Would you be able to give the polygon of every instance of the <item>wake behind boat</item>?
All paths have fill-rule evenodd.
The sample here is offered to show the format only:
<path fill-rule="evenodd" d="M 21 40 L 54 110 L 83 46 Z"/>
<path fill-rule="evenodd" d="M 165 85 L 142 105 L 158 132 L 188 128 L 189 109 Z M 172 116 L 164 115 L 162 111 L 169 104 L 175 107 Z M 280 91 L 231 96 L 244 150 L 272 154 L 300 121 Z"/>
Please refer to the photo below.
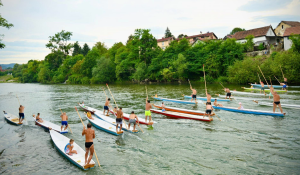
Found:
<path fill-rule="evenodd" d="M 59 126 L 55 124 L 48 121 L 43 120 L 43 122 L 41 122 L 37 121 L 35 117 L 33 117 L 35 121 L 35 124 L 42 127 L 43 128 L 47 129 L 47 130 L 51 129 L 59 133 L 63 134 L 68 133 L 68 130 L 64 130 L 64 127 L 62 131 L 61 130 L 61 126 Z"/>
<path fill-rule="evenodd" d="M 213 106 L 213 108 L 223 110 L 234 112 L 243 113 L 249 114 L 264 115 L 277 116 L 284 117 L 286 113 L 282 113 L 276 112 L 275 113 L 267 111 L 263 111 L 250 109 L 240 109 L 231 107 L 227 107 Z"/>
<path fill-rule="evenodd" d="M 164 107 L 165 110 L 168 111 L 183 113 L 197 115 L 209 115 L 207 114 L 206 113 L 202 111 L 190 110 L 178 108 L 172 107 Z M 152 104 L 153 106 L 157 108 L 162 109 L 163 107 Z M 214 114 L 211 114 L 212 117 Z"/>
<path fill-rule="evenodd" d="M 169 117 L 185 119 L 191 119 L 196 120 L 205 121 L 209 122 L 214 120 L 213 119 L 203 115 L 195 115 L 182 113 L 176 112 L 166 111 L 162 112 L 162 110 L 151 109 L 151 113 L 152 112 L 164 115 Z"/>
<path fill-rule="evenodd" d="M 19 123 L 19 118 L 16 116 L 12 114 L 8 113 L 4 111 L 3 110 L 4 114 L 4 117 L 7 122 L 11 124 L 19 126 L 23 124 L 24 123 Z"/>
<path fill-rule="evenodd" d="M 186 104 L 197 104 L 195 102 L 187 101 L 180 100 L 174 99 L 162 98 L 156 97 L 152 97 L 156 100 L 167 101 L 172 102 Z"/>
<path fill-rule="evenodd" d="M 77 154 L 71 154 L 73 155 L 66 154 L 64 150 L 66 145 L 69 143 L 70 139 L 59 133 L 53 130 L 50 130 L 50 134 L 52 141 L 53 141 L 56 148 L 60 153 L 72 163 L 78 167 L 84 170 L 87 170 L 91 168 L 94 168 L 95 163 L 92 159 L 90 162 L 90 164 L 86 165 L 85 164 L 85 151 L 78 145 L 74 142 L 73 144 L 74 146 L 73 150 L 77 150 Z"/>
<path fill-rule="evenodd" d="M 228 99 L 221 99 L 217 98 L 217 101 L 224 101 L 229 102 L 232 100 Z M 196 98 L 203 101 L 207 101 L 207 98 L 205 97 L 198 97 Z M 189 96 L 184 96 L 183 94 L 184 98 L 190 99 L 193 97 Z M 214 102 L 215 100 L 215 98 L 211 98 L 211 102 Z"/>

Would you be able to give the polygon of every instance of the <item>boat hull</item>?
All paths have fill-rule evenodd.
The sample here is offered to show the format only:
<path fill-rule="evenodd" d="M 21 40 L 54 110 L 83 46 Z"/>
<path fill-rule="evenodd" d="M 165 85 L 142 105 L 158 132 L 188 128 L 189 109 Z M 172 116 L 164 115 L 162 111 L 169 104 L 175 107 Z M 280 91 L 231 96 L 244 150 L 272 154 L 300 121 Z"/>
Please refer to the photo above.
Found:
<path fill-rule="evenodd" d="M 273 88 L 280 89 L 284 87 L 280 85 L 272 85 Z M 261 85 L 259 84 L 250 84 L 254 87 L 258 87 L 261 88 Z M 269 87 L 268 86 L 264 86 L 264 88 L 269 89 Z M 287 85 L 287 87 L 288 87 L 288 86 Z"/>
<path fill-rule="evenodd" d="M 113 135 L 116 135 L 117 136 L 122 134 L 118 134 L 115 130 L 115 126 L 114 125 L 110 125 L 109 127 L 109 123 L 106 122 L 100 119 L 96 118 L 93 119 L 95 120 L 92 120 L 86 117 L 91 124 L 96 128 L 103 131 Z M 99 121 L 100 120 L 102 121 Z M 104 122 L 106 123 L 103 123 Z"/>
<path fill-rule="evenodd" d="M 217 101 L 224 101 L 229 102 L 232 100 L 228 99 L 221 99 L 217 98 Z M 198 97 L 196 98 L 203 101 L 207 101 L 207 98 L 205 97 Z M 184 96 L 184 98 L 192 99 L 191 98 L 193 97 L 189 96 Z M 211 102 L 214 102 L 215 100 L 215 98 L 211 98 Z"/>
<path fill-rule="evenodd" d="M 244 88 L 245 91 L 255 91 L 260 92 L 261 90 L 262 89 L 248 88 Z M 289 91 L 281 90 L 274 90 L 279 93 L 284 93 Z M 265 92 L 270 92 L 270 89 L 265 89 Z"/>
<path fill-rule="evenodd" d="M 199 111 L 189 110 L 177 108 L 168 107 L 164 107 L 164 109 L 167 111 L 171 111 L 176 112 L 188 114 L 199 115 L 208 115 L 204 113 L 206 112 Z M 163 107 L 159 106 L 153 104 L 153 106 L 157 108 L 162 109 Z"/>
<path fill-rule="evenodd" d="M 151 109 L 152 112 L 164 115 L 169 117 L 183 119 L 189 119 L 203 121 L 209 122 L 214 120 L 213 119 L 209 119 L 209 117 L 196 115 L 188 114 L 173 112 L 169 112 L 167 111 L 163 112 L 160 110 Z"/>
<path fill-rule="evenodd" d="M 4 113 L 4 117 L 6 121 L 10 124 L 18 126 L 22 125 L 24 123 L 20 123 L 19 125 L 19 118 L 9 113 Z"/>
<path fill-rule="evenodd" d="M 173 99 L 161 98 L 157 97 L 153 97 L 155 100 L 166 101 L 178 103 L 185 104 L 197 104 L 195 102 L 185 101 Z"/>
<path fill-rule="evenodd" d="M 153 125 L 153 123 L 151 123 L 145 122 L 145 119 L 138 117 L 139 121 L 140 124 L 147 125 Z M 129 114 L 127 114 L 123 113 L 123 118 L 128 121 L 129 119 Z M 116 116 L 116 113 L 111 110 L 110 111 L 111 113 Z M 155 121 L 154 123 L 156 123 Z"/>
<path fill-rule="evenodd" d="M 253 110 L 245 110 L 247 109 L 241 110 L 236 108 L 222 107 L 217 106 L 213 106 L 214 109 L 218 109 L 223 110 L 234 112 L 243 113 L 249 114 L 262 115 L 268 115 L 273 116 L 284 117 L 285 115 L 285 113 L 281 114 L 283 113 L 274 113 L 265 111 Z"/>
<path fill-rule="evenodd" d="M 35 124 L 47 130 L 48 131 L 49 131 L 49 127 L 53 130 L 61 134 L 65 134 L 68 133 L 68 130 L 66 130 L 60 131 L 60 126 L 54 124 L 48 121 L 42 120 L 45 122 L 41 123 L 36 121 L 35 117 L 33 117 L 35 121 Z"/>

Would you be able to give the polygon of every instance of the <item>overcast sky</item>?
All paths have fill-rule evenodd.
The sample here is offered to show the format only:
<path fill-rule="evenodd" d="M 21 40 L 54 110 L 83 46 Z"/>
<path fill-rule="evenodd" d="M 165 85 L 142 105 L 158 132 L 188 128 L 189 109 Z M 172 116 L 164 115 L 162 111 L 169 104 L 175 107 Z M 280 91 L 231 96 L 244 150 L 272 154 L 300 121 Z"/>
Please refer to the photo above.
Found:
<path fill-rule="evenodd" d="M 74 32 L 70 42 L 78 41 L 82 46 L 85 42 L 91 47 L 98 41 L 105 43 L 107 47 L 111 47 L 114 43 L 119 42 L 125 43 L 129 35 L 134 33 L 136 28 L 150 29 L 152 34 L 158 39 L 163 37 L 167 26 L 176 38 L 179 34 L 195 35 L 201 32 L 214 32 L 218 38 L 222 38 L 227 34 L 235 27 L 239 27 L 249 29 L 272 25 L 274 29 L 281 20 L 294 21 L 300 21 L 300 0 L 194 0 L 101 0 L 1 0 L 4 6 L 0 7 L 0 12 L 2 16 L 15 26 L 12 29 L 0 28 L 0 34 L 4 34 L 3 42 L 6 44 L 6 48 L 0 50 L 0 64 L 15 63 L 27 63 L 29 59 L 43 60 L 50 50 L 45 47 L 49 37 L 62 30 Z"/>

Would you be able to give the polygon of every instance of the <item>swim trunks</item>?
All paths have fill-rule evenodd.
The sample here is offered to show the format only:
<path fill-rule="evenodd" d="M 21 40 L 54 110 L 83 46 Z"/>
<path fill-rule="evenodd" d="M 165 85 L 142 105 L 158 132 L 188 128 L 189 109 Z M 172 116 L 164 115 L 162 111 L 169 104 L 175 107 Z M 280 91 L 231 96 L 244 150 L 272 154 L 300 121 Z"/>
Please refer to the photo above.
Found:
<path fill-rule="evenodd" d="M 86 148 L 90 148 L 93 144 L 93 142 L 85 142 L 85 146 Z"/>
<path fill-rule="evenodd" d="M 19 113 L 19 118 L 20 118 L 24 119 L 25 115 L 24 117 L 24 113 Z"/>
<path fill-rule="evenodd" d="M 261 87 L 261 90 L 265 90 L 265 88 L 263 87 Z"/>
<path fill-rule="evenodd" d="M 196 100 L 196 95 L 192 95 L 193 100 L 195 98 Z"/>
<path fill-rule="evenodd" d="M 273 103 L 277 104 L 276 105 L 280 104 L 280 101 L 278 101 Z"/>
<path fill-rule="evenodd" d="M 63 127 L 64 125 L 67 126 L 68 124 L 68 122 L 66 121 L 62 121 L 61 123 Z"/>
<path fill-rule="evenodd" d="M 116 123 L 118 124 L 122 124 L 122 118 L 116 118 Z"/>
<path fill-rule="evenodd" d="M 104 106 L 104 110 L 109 110 L 108 106 Z"/>
<path fill-rule="evenodd" d="M 129 124 L 132 124 L 130 123 L 135 124 L 136 122 L 136 120 L 134 119 L 129 119 Z"/>
<path fill-rule="evenodd" d="M 162 111 L 163 112 L 167 111 L 163 108 Z"/>
<path fill-rule="evenodd" d="M 231 97 L 231 93 L 227 93 L 227 95 L 225 95 Z"/>
<path fill-rule="evenodd" d="M 286 88 L 286 85 L 283 85 L 283 88 Z"/>
<path fill-rule="evenodd" d="M 273 97 L 273 95 L 270 91 L 269 96 L 272 97 Z"/>
<path fill-rule="evenodd" d="M 151 116 L 151 114 L 150 110 L 145 110 L 145 116 Z"/>
<path fill-rule="evenodd" d="M 211 114 L 212 111 L 208 109 L 206 110 L 206 114 Z"/>

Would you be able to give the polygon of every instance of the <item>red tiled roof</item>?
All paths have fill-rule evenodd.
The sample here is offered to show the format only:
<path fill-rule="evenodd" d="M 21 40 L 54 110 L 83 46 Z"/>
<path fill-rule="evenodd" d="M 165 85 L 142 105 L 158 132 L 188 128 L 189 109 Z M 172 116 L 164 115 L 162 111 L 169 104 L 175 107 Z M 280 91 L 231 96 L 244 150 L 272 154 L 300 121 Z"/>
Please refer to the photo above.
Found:
<path fill-rule="evenodd" d="M 291 27 L 286 29 L 283 36 L 290 36 L 292 34 L 300 34 L 300 26 L 296 26 L 298 27 Z"/>
<path fill-rule="evenodd" d="M 265 26 L 267 27 L 263 27 L 249 30 L 245 31 L 236 32 L 232 37 L 232 38 L 236 38 L 238 40 L 243 39 L 247 36 L 249 35 L 253 35 L 255 37 L 264 36 L 266 35 L 268 31 L 271 26 Z"/>
<path fill-rule="evenodd" d="M 300 22 L 296 21 L 282 21 L 282 22 L 291 26 L 292 27 L 300 26 Z"/>
<path fill-rule="evenodd" d="M 157 42 L 161 42 L 170 40 L 174 37 L 169 37 L 167 38 L 157 39 Z"/>
<path fill-rule="evenodd" d="M 201 37 L 208 37 L 214 35 L 216 35 L 212 32 L 209 33 L 201 34 L 185 37 L 185 38 L 190 39 L 190 38 Z M 216 36 L 216 38 L 217 38 L 217 37 Z"/>

